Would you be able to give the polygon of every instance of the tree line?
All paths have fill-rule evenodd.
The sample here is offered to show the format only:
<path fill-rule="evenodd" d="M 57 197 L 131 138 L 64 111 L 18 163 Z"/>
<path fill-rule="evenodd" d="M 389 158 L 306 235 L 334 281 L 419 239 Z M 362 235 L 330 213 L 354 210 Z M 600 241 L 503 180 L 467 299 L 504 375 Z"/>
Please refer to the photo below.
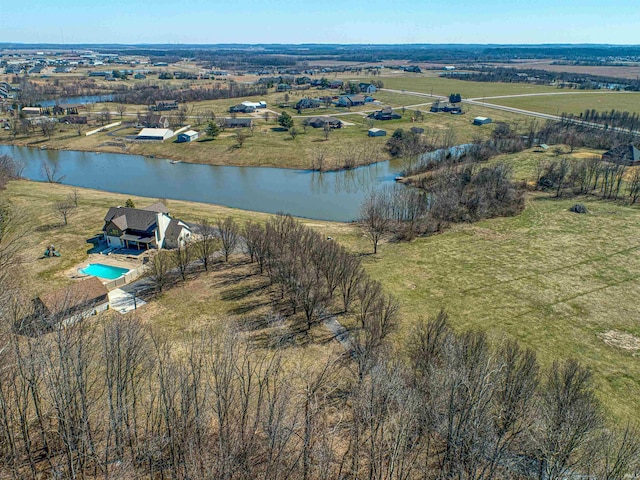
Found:
<path fill-rule="evenodd" d="M 630 169 L 623 165 L 616 164 L 603 161 L 601 157 L 592 157 L 585 159 L 571 159 L 566 158 L 542 161 L 536 166 L 536 185 L 538 189 L 553 192 L 556 197 L 571 195 L 592 195 L 609 200 L 615 200 L 626 198 L 631 204 L 635 204 L 640 198 L 640 169 Z"/>
<path fill-rule="evenodd" d="M 148 84 L 142 84 L 131 86 L 125 91 L 115 94 L 113 101 L 126 104 L 133 104 L 152 105 L 157 101 L 169 99 L 175 99 L 182 103 L 189 102 L 234 98 L 250 96 L 260 96 L 268 94 L 268 89 L 262 85 L 249 85 L 239 84 L 230 80 L 224 87 L 222 83 L 215 83 L 212 87 L 190 88 L 186 88 L 166 85 L 160 86 Z"/>

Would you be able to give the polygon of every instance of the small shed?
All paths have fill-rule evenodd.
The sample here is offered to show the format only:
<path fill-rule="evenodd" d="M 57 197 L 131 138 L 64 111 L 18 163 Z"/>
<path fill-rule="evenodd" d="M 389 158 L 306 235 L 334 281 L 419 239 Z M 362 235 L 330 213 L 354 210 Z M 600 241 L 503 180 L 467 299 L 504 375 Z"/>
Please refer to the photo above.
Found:
<path fill-rule="evenodd" d="M 487 117 L 475 117 L 474 121 L 473 122 L 474 125 L 483 125 L 492 123 L 492 119 Z"/>
<path fill-rule="evenodd" d="M 382 129 L 376 128 L 370 128 L 368 131 L 368 136 L 371 137 L 382 137 L 386 136 L 386 131 Z"/>
<path fill-rule="evenodd" d="M 188 130 L 177 135 L 177 142 L 181 143 L 188 142 L 198 139 L 199 135 L 200 134 L 196 131 L 192 130 Z"/>

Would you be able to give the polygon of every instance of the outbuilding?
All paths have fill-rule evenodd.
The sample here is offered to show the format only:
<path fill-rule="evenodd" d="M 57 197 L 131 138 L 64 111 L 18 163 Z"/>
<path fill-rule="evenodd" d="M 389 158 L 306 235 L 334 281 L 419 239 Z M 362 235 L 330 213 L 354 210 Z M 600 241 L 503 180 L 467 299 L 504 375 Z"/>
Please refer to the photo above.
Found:
<path fill-rule="evenodd" d="M 474 125 L 483 125 L 492 123 L 492 119 L 487 117 L 475 117 L 474 121 L 473 122 Z"/>
<path fill-rule="evenodd" d="M 177 135 L 177 142 L 181 143 L 188 142 L 198 139 L 199 135 L 200 134 L 196 131 L 192 130 L 188 130 Z"/>
<path fill-rule="evenodd" d="M 172 137 L 174 133 L 171 129 L 159 128 L 143 128 L 136 137 L 137 140 L 148 140 L 163 141 Z"/>
<path fill-rule="evenodd" d="M 371 137 L 382 137 L 386 136 L 386 131 L 382 129 L 376 128 L 370 128 L 368 131 L 368 136 Z"/>

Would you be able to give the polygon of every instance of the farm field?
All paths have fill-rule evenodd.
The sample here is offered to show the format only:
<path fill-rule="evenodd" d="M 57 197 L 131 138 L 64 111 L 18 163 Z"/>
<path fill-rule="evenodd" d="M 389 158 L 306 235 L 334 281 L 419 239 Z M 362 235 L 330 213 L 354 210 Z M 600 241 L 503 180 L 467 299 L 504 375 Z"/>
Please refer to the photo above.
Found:
<path fill-rule="evenodd" d="M 515 83 L 481 82 L 474 82 L 435 76 L 413 74 L 413 76 L 406 75 L 402 76 L 382 76 L 378 79 L 383 81 L 385 88 L 412 91 L 430 94 L 433 90 L 433 95 L 443 95 L 447 96 L 451 93 L 460 93 L 463 98 L 477 98 L 475 97 L 535 93 L 547 93 L 560 91 L 555 87 Z"/>
<path fill-rule="evenodd" d="M 626 111 L 640 114 L 640 93 L 632 92 L 588 93 L 580 93 L 576 92 L 556 95 L 527 96 L 506 98 L 487 98 L 485 102 L 489 103 L 554 115 L 565 112 L 578 115 L 588 109 L 594 109 L 598 111 L 609 111 L 613 109 L 620 111 Z"/>

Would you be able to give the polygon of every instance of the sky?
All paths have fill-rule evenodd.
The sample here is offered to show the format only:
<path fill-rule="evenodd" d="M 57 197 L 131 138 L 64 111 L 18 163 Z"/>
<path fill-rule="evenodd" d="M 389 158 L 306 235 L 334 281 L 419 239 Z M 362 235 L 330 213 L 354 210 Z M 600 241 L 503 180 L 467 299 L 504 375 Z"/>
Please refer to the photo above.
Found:
<path fill-rule="evenodd" d="M 369 44 L 436 43 L 489 43 L 506 44 L 574 43 L 640 44 L 640 0 L 634 0 L 299 0 L 190 0 L 185 2 L 164 0 L 5 0 L 0 7 L 0 42 L 41 43 L 107 43 L 130 44 L 148 43 L 201 44 L 230 43 L 348 43 Z"/>

